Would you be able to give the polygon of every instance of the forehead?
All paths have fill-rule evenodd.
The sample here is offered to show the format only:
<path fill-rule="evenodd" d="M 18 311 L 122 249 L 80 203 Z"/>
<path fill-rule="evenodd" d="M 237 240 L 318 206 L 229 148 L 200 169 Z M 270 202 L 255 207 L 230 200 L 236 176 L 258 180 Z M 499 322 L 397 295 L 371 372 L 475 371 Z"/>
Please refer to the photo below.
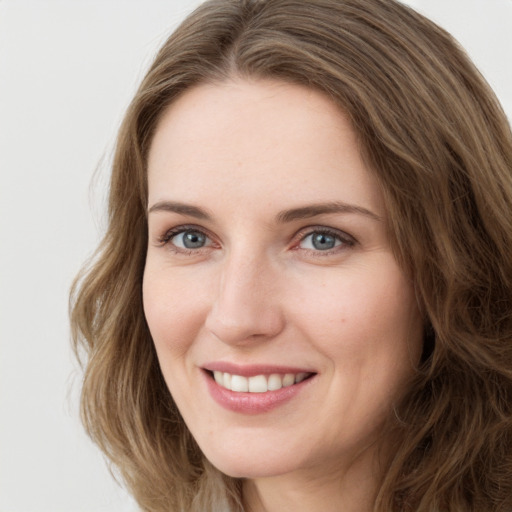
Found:
<path fill-rule="evenodd" d="M 312 136 L 311 130 L 323 129 L 322 136 L 328 135 L 328 129 L 334 126 L 340 131 L 345 132 L 347 137 L 355 136 L 341 109 L 324 94 L 316 90 L 302 86 L 274 80 L 249 80 L 238 79 L 198 85 L 189 89 L 166 109 L 157 128 L 153 143 L 164 130 L 181 142 L 197 139 L 209 140 L 214 132 L 220 136 L 230 135 L 234 137 L 245 134 L 240 131 L 246 128 L 250 130 L 260 127 L 267 128 L 252 143 L 279 138 L 289 137 Z"/>
<path fill-rule="evenodd" d="M 187 194 L 191 200 L 210 199 L 213 192 L 243 197 L 248 201 L 270 194 L 274 200 L 281 202 L 319 200 L 332 201 L 357 199 L 364 206 L 382 208 L 380 191 L 373 177 L 368 171 L 361 158 L 356 135 L 340 108 L 324 94 L 306 87 L 275 81 L 247 81 L 239 80 L 198 86 L 187 91 L 165 111 L 155 133 L 149 155 L 149 190 L 150 202 L 164 199 L 161 194 Z"/>

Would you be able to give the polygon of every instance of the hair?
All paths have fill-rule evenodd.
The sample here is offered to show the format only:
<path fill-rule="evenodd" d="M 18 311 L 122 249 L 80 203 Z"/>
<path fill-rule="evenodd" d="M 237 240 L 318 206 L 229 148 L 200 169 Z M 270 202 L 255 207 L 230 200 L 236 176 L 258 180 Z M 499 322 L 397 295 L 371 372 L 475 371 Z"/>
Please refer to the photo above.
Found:
<path fill-rule="evenodd" d="M 511 512 L 512 500 L 512 136 L 507 119 L 491 89 L 452 37 L 435 24 L 395 0 L 208 0 L 192 13 L 162 46 L 129 107 L 118 136 L 109 192 L 107 231 L 95 256 L 77 278 L 71 291 L 71 318 L 74 348 L 85 363 L 81 405 L 82 420 L 90 436 L 100 446 L 145 512 L 241 510 L 241 482 L 221 474 L 206 461 L 185 425 L 164 382 L 143 311 L 141 287 L 147 243 L 147 158 L 152 138 L 163 112 L 179 95 L 196 85 L 238 78 L 279 80 L 320 90 L 344 111 L 359 139 L 362 156 L 382 187 L 389 216 L 389 235 L 396 260 L 412 278 L 425 319 L 424 354 L 410 387 L 397 405 L 388 425 L 397 441 L 378 490 L 374 511 L 444 512 L 448 511 Z"/>

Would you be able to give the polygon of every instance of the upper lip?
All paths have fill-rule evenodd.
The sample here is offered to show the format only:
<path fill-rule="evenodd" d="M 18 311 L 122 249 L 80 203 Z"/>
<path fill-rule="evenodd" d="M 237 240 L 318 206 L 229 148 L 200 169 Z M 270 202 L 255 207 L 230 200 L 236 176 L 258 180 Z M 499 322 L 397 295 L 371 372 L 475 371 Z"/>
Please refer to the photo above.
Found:
<path fill-rule="evenodd" d="M 309 368 L 302 367 L 274 365 L 275 364 L 258 364 L 242 365 L 234 363 L 221 361 L 205 363 L 202 368 L 211 372 L 218 371 L 241 376 L 249 377 L 259 375 L 282 374 L 315 373 L 317 373 Z"/>

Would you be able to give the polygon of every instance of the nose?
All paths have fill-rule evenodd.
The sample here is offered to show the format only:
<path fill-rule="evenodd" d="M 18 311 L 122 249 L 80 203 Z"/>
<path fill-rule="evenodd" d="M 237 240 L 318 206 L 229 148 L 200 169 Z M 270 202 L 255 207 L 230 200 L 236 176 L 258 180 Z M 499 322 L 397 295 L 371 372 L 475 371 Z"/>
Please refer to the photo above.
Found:
<path fill-rule="evenodd" d="M 232 256 L 223 262 L 210 310 L 206 319 L 205 326 L 214 336 L 225 343 L 233 345 L 245 345 L 274 338 L 284 329 L 284 319 L 283 312 L 280 306 L 277 289 L 276 269 L 271 269 L 272 265 L 262 257 L 245 257 L 241 254 Z"/>

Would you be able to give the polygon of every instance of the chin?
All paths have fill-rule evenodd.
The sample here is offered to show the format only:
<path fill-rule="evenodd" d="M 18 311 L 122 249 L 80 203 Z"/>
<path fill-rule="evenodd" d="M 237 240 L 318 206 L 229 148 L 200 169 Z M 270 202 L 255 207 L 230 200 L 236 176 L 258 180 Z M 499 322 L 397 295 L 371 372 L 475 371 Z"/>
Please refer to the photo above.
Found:
<path fill-rule="evenodd" d="M 294 458 L 290 458 L 290 454 L 279 454 L 272 450 L 261 450 L 257 455 L 250 453 L 240 451 L 229 453 L 204 453 L 211 464 L 220 471 L 228 476 L 235 478 L 247 478 L 252 479 L 259 478 L 272 477 L 290 473 L 302 467 L 302 463 Z"/>
<path fill-rule="evenodd" d="M 279 469 L 264 462 L 260 464 L 255 464 L 250 462 L 238 463 L 239 462 L 230 463 L 232 462 L 217 464 L 210 460 L 210 463 L 225 475 L 233 478 L 252 479 L 273 477 L 285 474 L 291 472 L 283 468 Z"/>

